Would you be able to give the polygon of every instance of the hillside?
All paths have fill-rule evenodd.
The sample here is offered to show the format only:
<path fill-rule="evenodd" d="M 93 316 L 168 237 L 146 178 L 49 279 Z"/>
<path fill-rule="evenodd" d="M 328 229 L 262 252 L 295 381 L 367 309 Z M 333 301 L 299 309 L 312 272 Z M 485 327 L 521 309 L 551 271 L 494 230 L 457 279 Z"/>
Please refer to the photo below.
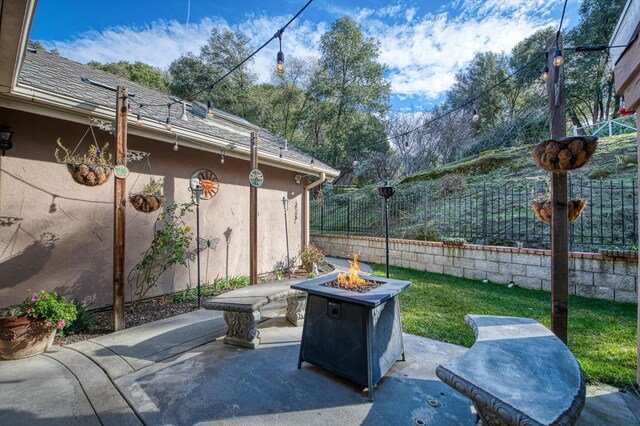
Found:
<path fill-rule="evenodd" d="M 425 187 L 434 189 L 438 188 L 438 181 L 444 176 L 457 174 L 462 175 L 470 187 L 484 183 L 495 185 L 516 183 L 520 185 L 528 183 L 534 184 L 544 180 L 550 174 L 537 168 L 529 153 L 531 145 L 502 149 L 485 151 L 478 155 L 460 160 L 435 169 L 424 171 L 390 183 L 396 188 L 396 195 L 412 195 L 423 191 Z M 597 150 L 587 165 L 569 173 L 572 179 L 596 180 L 601 179 L 632 180 L 637 179 L 637 151 L 636 133 L 599 138 Z M 352 199 L 368 198 L 377 195 L 378 183 L 350 192 Z"/>
<path fill-rule="evenodd" d="M 522 244 L 526 247 L 548 248 L 550 243 L 550 225 L 537 220 L 531 208 L 531 202 L 548 197 L 548 173 L 538 169 L 529 154 L 530 146 L 490 151 L 432 170 L 422 172 L 391 183 L 397 189 L 390 201 L 390 217 L 391 235 L 399 238 L 437 240 L 447 237 L 459 237 L 474 243 L 511 246 Z M 637 244 L 637 174 L 636 133 L 600 139 L 596 153 L 585 167 L 570 172 L 569 197 L 587 200 L 587 209 L 571 226 L 570 247 L 577 251 L 596 251 L 600 248 L 633 247 Z M 382 199 L 378 196 L 376 184 L 348 192 L 326 190 L 325 198 L 315 200 L 311 207 L 311 228 L 315 233 L 333 232 L 351 235 L 381 235 L 383 231 Z"/>

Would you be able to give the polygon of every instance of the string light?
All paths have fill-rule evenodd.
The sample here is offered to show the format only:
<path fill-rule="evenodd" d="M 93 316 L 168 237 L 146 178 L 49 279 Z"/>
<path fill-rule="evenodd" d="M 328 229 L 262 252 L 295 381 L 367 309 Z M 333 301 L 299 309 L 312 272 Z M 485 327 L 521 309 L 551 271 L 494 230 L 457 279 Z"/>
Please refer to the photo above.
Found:
<path fill-rule="evenodd" d="M 555 67 L 559 67 L 563 65 L 564 61 L 562 54 L 562 52 L 557 46 L 554 52 L 554 60 L 553 62 Z"/>
<path fill-rule="evenodd" d="M 480 116 L 478 112 L 478 111 L 474 105 L 474 107 L 472 111 L 472 116 L 471 118 L 473 122 L 477 122 L 480 120 Z"/>
<path fill-rule="evenodd" d="M 142 121 L 141 120 L 141 111 L 143 107 L 143 106 L 141 103 L 140 106 L 139 106 L 136 118 L 136 124 L 140 125 Z"/>
<path fill-rule="evenodd" d="M 165 126 L 166 129 L 170 131 L 172 129 L 171 120 L 171 104 L 168 104 L 168 115 L 166 119 Z"/>
<path fill-rule="evenodd" d="M 277 59 L 276 72 L 280 75 L 284 73 L 284 55 L 282 51 L 282 40 L 281 38 L 282 34 L 282 30 L 280 30 L 275 34 L 278 38 L 279 42 L 279 50 L 277 54 Z"/>
<path fill-rule="evenodd" d="M 410 151 L 410 149 L 408 141 L 405 141 L 404 148 L 405 153 L 409 153 Z"/>
<path fill-rule="evenodd" d="M 225 151 L 221 149 L 221 156 L 220 163 L 223 164 L 225 163 Z"/>
<path fill-rule="evenodd" d="M 178 139 L 178 135 L 176 133 L 175 138 L 173 149 L 174 151 L 178 151 L 179 149 Z"/>
<path fill-rule="evenodd" d="M 207 103 L 207 116 L 213 116 L 213 102 L 210 100 L 208 100 Z"/>
<path fill-rule="evenodd" d="M 283 158 L 283 147 L 281 147 L 280 146 L 279 151 L 280 149 L 279 158 Z"/>

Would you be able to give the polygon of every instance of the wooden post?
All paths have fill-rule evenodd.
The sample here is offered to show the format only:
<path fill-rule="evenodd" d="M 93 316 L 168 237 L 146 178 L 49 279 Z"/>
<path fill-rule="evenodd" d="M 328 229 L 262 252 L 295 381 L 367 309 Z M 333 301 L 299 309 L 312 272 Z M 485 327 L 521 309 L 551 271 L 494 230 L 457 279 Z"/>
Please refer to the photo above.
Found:
<path fill-rule="evenodd" d="M 125 252 L 125 210 L 126 178 L 115 178 L 114 189 L 114 218 L 113 285 L 113 331 L 118 331 L 125 328 L 124 314 L 125 296 L 125 276 L 124 272 Z M 128 89 L 119 85 L 116 92 L 117 96 L 116 121 L 116 165 L 126 165 L 127 141 Z"/>
<path fill-rule="evenodd" d="M 257 192 L 258 188 L 250 184 L 250 285 L 257 284 L 258 257 L 257 242 L 257 217 L 258 213 L 257 202 Z M 250 170 L 258 169 L 258 136 L 257 132 L 251 132 Z"/>
<path fill-rule="evenodd" d="M 553 333 L 566 344 L 567 340 L 568 306 L 568 216 L 567 208 L 568 190 L 566 170 L 561 172 L 553 172 L 551 176 L 552 202 L 551 235 L 551 302 L 552 306 L 551 323 Z M 550 114 L 550 135 L 552 139 L 566 137 L 566 120 L 563 66 L 555 67 L 553 63 L 556 46 L 555 37 L 549 39 L 547 65 L 549 69 L 549 77 L 547 83 L 548 102 Z M 557 48 L 562 49 L 562 41 L 560 37 Z"/>

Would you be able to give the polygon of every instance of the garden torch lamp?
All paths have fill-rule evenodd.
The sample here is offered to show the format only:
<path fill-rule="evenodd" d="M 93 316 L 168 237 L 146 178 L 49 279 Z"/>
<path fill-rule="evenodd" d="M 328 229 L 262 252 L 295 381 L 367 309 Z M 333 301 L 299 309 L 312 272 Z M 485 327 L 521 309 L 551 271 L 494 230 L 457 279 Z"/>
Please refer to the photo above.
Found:
<path fill-rule="evenodd" d="M 289 200 L 287 197 L 283 197 L 282 200 L 284 210 L 285 230 L 286 247 L 287 257 L 287 274 L 289 278 L 291 276 L 290 259 L 289 245 L 288 236 L 288 226 L 287 215 Z"/>
<path fill-rule="evenodd" d="M 200 216 L 199 207 L 201 198 L 202 190 L 201 186 L 198 183 L 195 187 L 194 191 L 196 206 L 196 241 L 200 241 L 200 223 L 199 216 Z M 201 307 L 201 294 L 200 271 L 200 251 L 199 247 L 196 248 L 197 260 L 197 289 L 198 309 L 202 308 Z"/>
<path fill-rule="evenodd" d="M 389 278 L 389 259 L 390 255 L 389 244 L 389 210 L 388 199 L 394 195 L 395 189 L 394 187 L 390 186 L 388 181 L 386 181 L 384 186 L 378 188 L 378 192 L 380 196 L 384 198 L 385 204 L 385 223 L 386 233 L 385 231 L 386 239 L 386 277 Z"/>

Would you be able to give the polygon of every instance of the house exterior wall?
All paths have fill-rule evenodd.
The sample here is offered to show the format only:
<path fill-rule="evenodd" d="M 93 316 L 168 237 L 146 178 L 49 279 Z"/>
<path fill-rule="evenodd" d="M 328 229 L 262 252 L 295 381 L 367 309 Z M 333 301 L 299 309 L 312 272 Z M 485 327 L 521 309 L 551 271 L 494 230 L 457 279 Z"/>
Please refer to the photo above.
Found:
<path fill-rule="evenodd" d="M 113 177 L 105 184 L 96 188 L 75 184 L 64 165 L 56 163 L 54 153 L 57 138 L 61 137 L 66 147 L 73 150 L 89 126 L 0 107 L 0 120 L 14 131 L 14 146 L 0 161 L 0 308 L 17 304 L 23 300 L 29 290 L 54 289 L 65 295 L 92 303 L 93 308 L 112 304 L 113 256 Z M 249 162 L 226 156 L 224 165 L 220 163 L 220 155 L 183 147 L 175 152 L 171 144 L 135 136 L 128 136 L 128 149 L 149 152 L 150 170 L 145 161 L 128 163 L 130 174 L 127 180 L 127 190 L 134 192 L 142 188 L 151 176 L 163 178 L 167 202 L 190 203 L 189 178 L 194 171 L 202 168 L 211 169 L 217 176 L 221 185 L 218 194 L 210 200 L 202 201 L 200 208 L 201 237 L 208 239 L 219 238 L 218 248 L 201 251 L 201 278 L 210 282 L 217 276 L 249 275 Z M 261 165 L 265 180 L 258 193 L 258 273 L 273 271 L 277 262 L 286 259 L 285 225 L 282 197 L 289 198 L 288 224 L 290 253 L 292 257 L 300 252 L 302 237 L 302 186 L 295 183 L 295 172 Z M 132 269 L 152 241 L 154 225 L 158 212 L 147 214 L 139 212 L 129 206 L 126 211 L 126 275 Z M 157 287 L 149 295 L 166 294 L 197 285 L 195 255 L 187 267 L 177 266 L 163 273 Z M 98 144 L 110 143 L 110 153 L 114 152 L 114 136 L 94 127 Z M 187 215 L 186 222 L 192 229 L 193 242 L 191 248 L 195 250 L 196 218 L 194 212 Z M 80 146 L 78 152 L 86 150 L 92 140 L 90 132 Z M 127 286 L 127 300 L 132 295 Z"/>
<path fill-rule="evenodd" d="M 512 282 L 521 287 L 538 290 L 551 291 L 550 251 L 546 250 L 474 245 L 466 245 L 462 248 L 448 247 L 439 242 L 431 242 L 408 240 L 390 239 L 390 261 L 391 265 L 473 279 L 487 279 L 493 282 L 505 284 Z M 569 294 L 612 300 L 620 302 L 638 303 L 638 279 L 637 258 L 606 258 L 600 254 L 582 253 L 569 253 Z M 385 238 L 361 237 L 323 234 L 311 236 L 314 244 L 330 256 L 346 257 L 359 252 L 359 258 L 364 262 L 386 263 Z"/>

